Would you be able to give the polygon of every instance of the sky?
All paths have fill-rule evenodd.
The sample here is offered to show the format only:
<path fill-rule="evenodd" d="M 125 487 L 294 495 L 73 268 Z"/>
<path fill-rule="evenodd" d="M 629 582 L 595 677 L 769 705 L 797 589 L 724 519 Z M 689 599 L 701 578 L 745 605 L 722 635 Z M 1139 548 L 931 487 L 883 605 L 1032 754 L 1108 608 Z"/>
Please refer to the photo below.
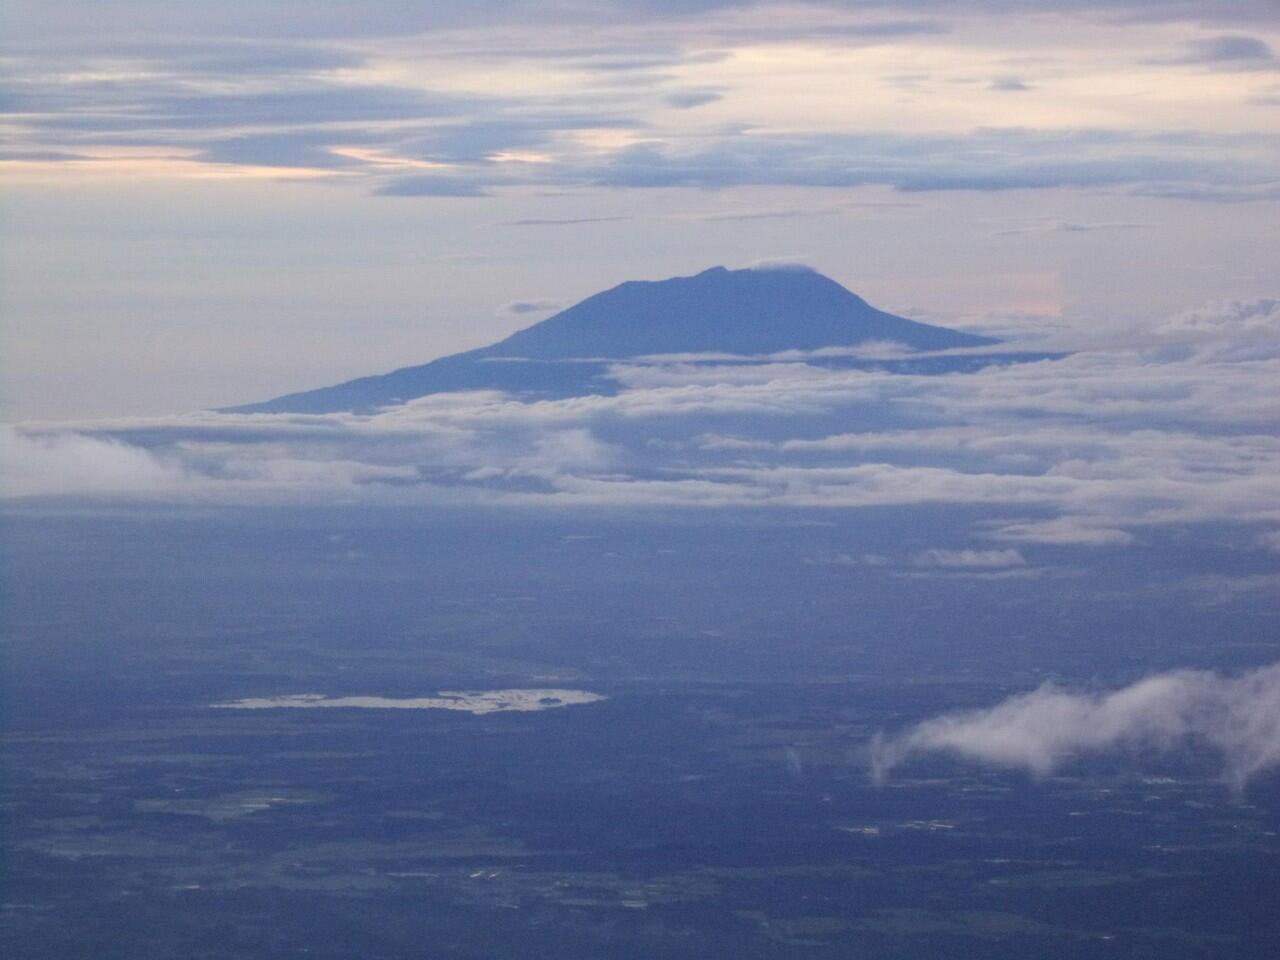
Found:
<path fill-rule="evenodd" d="M 253 401 L 427 360 L 495 340 L 587 295 L 620 282 L 779 259 L 805 261 L 884 309 L 931 322 L 1078 347 L 1120 344 L 1131 358 L 1188 316 L 1272 316 L 1261 304 L 1280 293 L 1280 8 L 1271 0 L 1056 0 L 886 0 L 872 3 L 616 2 L 218 2 L 12 0 L 0 15 L 4 72 L 0 270 L 0 418 L 11 423 L 173 415 Z"/>

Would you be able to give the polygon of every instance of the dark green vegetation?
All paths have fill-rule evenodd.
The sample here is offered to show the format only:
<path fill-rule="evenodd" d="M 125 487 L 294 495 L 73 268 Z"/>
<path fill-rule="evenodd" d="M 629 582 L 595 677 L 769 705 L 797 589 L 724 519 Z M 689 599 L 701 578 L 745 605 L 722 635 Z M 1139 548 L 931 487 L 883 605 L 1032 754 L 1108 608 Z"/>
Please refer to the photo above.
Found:
<path fill-rule="evenodd" d="M 477 718 L 434 713 L 405 716 L 362 711 L 218 715 L 161 709 L 130 711 L 105 728 L 16 735 L 8 745 L 9 854 L 5 922 L 8 957 L 446 956 L 780 956 L 864 952 L 881 956 L 1269 956 L 1276 947 L 1277 810 L 1274 803 L 1231 801 L 1219 786 L 1196 776 L 1133 776 L 1114 772 L 1029 784 L 1019 777 L 965 773 L 943 780 L 905 779 L 878 791 L 867 784 L 856 750 L 869 725 L 936 702 L 946 692 L 831 685 L 818 688 L 686 685 L 659 691 L 618 688 L 609 702 L 557 713 Z"/>
<path fill-rule="evenodd" d="M 1051 674 L 1068 683 L 1114 686 L 1170 665 L 1246 666 L 1278 658 L 1275 610 L 1225 586 L 1230 573 L 1247 583 L 1257 559 L 1206 529 L 1191 539 L 1092 553 L 1085 573 L 1066 549 L 1026 548 L 1028 575 L 993 580 L 912 566 L 916 550 L 950 543 L 971 520 L 951 511 L 910 524 L 873 512 L 802 517 L 651 518 L 642 524 L 598 519 L 222 510 L 107 514 L 12 514 L 6 520 L 3 956 L 27 958 L 492 957 L 1274 957 L 1280 947 L 1280 801 L 1274 776 L 1233 797 L 1204 754 L 1097 759 L 1040 782 L 939 758 L 915 763 L 881 789 L 869 784 L 862 752 L 868 737 L 956 707 L 986 706 Z M 608 694 L 604 702 L 527 714 L 336 710 L 240 712 L 207 709 L 230 697 L 293 693 L 426 695 L 443 688 L 573 686 Z"/>

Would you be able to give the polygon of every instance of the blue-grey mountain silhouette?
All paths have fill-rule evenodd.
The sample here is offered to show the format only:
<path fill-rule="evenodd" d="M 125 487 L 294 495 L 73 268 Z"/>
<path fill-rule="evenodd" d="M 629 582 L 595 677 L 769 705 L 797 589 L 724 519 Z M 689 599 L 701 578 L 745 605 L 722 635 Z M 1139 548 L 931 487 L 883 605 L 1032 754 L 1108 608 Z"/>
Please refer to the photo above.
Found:
<path fill-rule="evenodd" d="M 592 296 L 493 345 L 388 373 L 230 409 L 234 412 L 304 412 L 367 411 L 434 393 L 491 388 L 521 395 L 553 397 L 615 393 L 618 386 L 605 376 L 609 361 L 661 354 L 718 354 L 754 358 L 789 350 L 810 351 L 831 347 L 848 347 L 875 341 L 892 341 L 912 351 L 934 351 L 992 345 L 997 340 L 909 320 L 876 309 L 836 282 L 808 268 L 730 270 L 717 266 L 695 275 L 653 282 L 631 281 Z M 812 360 L 828 366 L 884 368 L 924 373 L 966 370 L 996 362 L 1030 359 L 1028 354 L 935 356 L 874 361 L 836 356 Z"/>

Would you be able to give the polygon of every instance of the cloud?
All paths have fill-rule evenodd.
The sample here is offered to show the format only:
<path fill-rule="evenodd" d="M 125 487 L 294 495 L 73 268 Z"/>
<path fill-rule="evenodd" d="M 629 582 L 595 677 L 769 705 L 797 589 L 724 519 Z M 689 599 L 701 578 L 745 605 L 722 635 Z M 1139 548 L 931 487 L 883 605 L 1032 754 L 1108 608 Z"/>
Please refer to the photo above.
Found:
<path fill-rule="evenodd" d="M 1227 204 L 1269 202 L 1280 198 L 1280 177 L 1243 185 L 1232 185 L 1201 183 L 1155 183 L 1138 185 L 1133 190 L 1134 195 L 1165 199 L 1174 199 L 1201 202 Z"/>
<path fill-rule="evenodd" d="M 881 568 L 892 565 L 890 559 L 882 554 L 871 552 L 863 552 L 858 554 L 840 553 L 828 558 L 820 558 L 811 562 L 828 563 L 841 566 Z"/>
<path fill-rule="evenodd" d="M 784 255 L 758 259 L 748 264 L 747 269 L 758 271 L 773 271 L 788 272 L 811 273 L 815 272 L 813 267 L 805 262 L 805 258 L 800 256 L 788 256 Z"/>
<path fill-rule="evenodd" d="M 1270 47 L 1259 38 L 1248 36 L 1221 36 L 1198 42 L 1196 46 L 1203 60 L 1217 62 L 1230 61 L 1274 61 L 1275 57 Z"/>
<path fill-rule="evenodd" d="M 914 565 L 922 567 L 936 567 L 952 569 L 994 569 L 1023 566 L 1026 562 L 1020 552 L 1014 549 L 976 550 L 972 549 L 956 550 L 933 548 L 918 553 L 913 559 Z"/>
<path fill-rule="evenodd" d="M 1108 524 L 1116 521 L 1096 517 L 1075 515 L 1059 517 L 1049 520 L 998 523 L 993 526 L 991 536 L 996 540 L 1069 546 L 1104 547 L 1113 546 L 1125 546 L 1133 543 L 1135 538 L 1132 532 Z"/>
<path fill-rule="evenodd" d="M 519 155 L 520 151 L 544 154 L 553 149 L 558 138 L 583 130 L 627 129 L 637 125 L 635 119 L 594 104 L 581 108 L 550 109 L 514 99 L 479 102 L 466 117 L 409 128 L 404 132 L 382 129 L 376 133 L 390 152 L 406 159 L 457 165 L 492 166 L 496 157 Z"/>
<path fill-rule="evenodd" d="M 9 97 L 5 112 L 34 115 L 23 118 L 23 124 L 37 131 L 73 131 L 77 133 L 115 134 L 154 131 L 189 132 L 263 125 L 280 126 L 420 120 L 454 115 L 482 106 L 476 98 L 426 92 L 402 87 L 311 81 L 302 89 L 250 89 L 191 92 L 184 84 L 159 82 L 149 86 L 139 81 L 109 80 L 92 83 L 62 81 L 56 85 L 27 85 Z"/>
<path fill-rule="evenodd" d="M 603 217 L 551 218 L 526 218 L 508 222 L 503 225 L 520 227 L 539 226 L 569 226 L 585 224 L 618 222 L 633 219 L 628 216 L 609 216 Z"/>
<path fill-rule="evenodd" d="M 906 0 L 877 4 L 869 18 L 854 4 L 784 5 L 763 18 L 744 2 L 615 4 L 434 4 L 422 11 L 388 1 L 373 4 L 367 18 L 345 15 L 329 2 L 269 15 L 231 3 L 246 19 L 206 11 L 184 19 L 148 0 L 125 0 L 123 8 L 146 11 L 111 24 L 178 22 L 161 42 L 145 42 L 118 30 L 87 30 L 94 17 L 31 11 L 11 18 L 43 37 L 13 61 L 15 79 L 3 101 L 15 149 L 29 156 L 75 154 L 86 145 L 121 151 L 149 147 L 192 164 L 303 169 L 332 174 L 383 197 L 483 197 L 498 187 L 586 188 L 885 187 L 910 192 L 1116 187 L 1151 196 L 1228 202 L 1267 198 L 1280 184 L 1276 137 L 1203 133 L 1108 129 L 1001 129 L 980 126 L 958 133 L 869 128 L 865 120 L 841 129 L 823 121 L 761 124 L 736 95 L 753 89 L 721 64 L 733 64 L 735 49 L 800 34 L 850 46 L 907 39 L 922 44 L 953 29 L 953 16 L 1066 9 L 1091 18 L 1189 16 L 1190 6 L 1178 2 L 939 4 Z M 1275 63 L 1274 53 L 1257 37 L 1235 32 L 1205 39 L 1185 50 L 1182 60 L 1232 68 Z M 495 77 L 518 56 L 561 79 L 534 79 L 526 86 L 447 76 L 435 90 L 413 76 L 427 64 L 493 63 Z M 696 126 L 696 108 L 723 100 L 736 119 L 709 129 Z M 546 47 L 523 54 L 510 42 L 514 23 L 525 31 L 546 31 Z M 599 40 L 577 45 L 563 40 L 565 23 L 602 24 Z M 1011 93 L 1029 89 L 1025 78 L 1011 74 L 992 77 L 989 89 Z M 405 32 L 423 31 L 420 54 L 405 52 Z M 413 165 L 447 164 L 450 170 L 414 175 Z M 1004 118 L 1002 110 L 988 113 L 987 124 Z"/>
<path fill-rule="evenodd" d="M 87 161 L 93 159 L 87 154 L 56 150 L 42 150 L 2 149 L 0 153 L 0 161 L 15 161 L 41 163 L 57 163 L 69 161 Z"/>
<path fill-rule="evenodd" d="M 999 77 L 993 78 L 988 86 L 990 90 L 1001 92 L 1024 92 L 1033 89 L 1024 80 L 1016 76 L 1008 75 Z"/>
<path fill-rule="evenodd" d="M 879 782 L 918 754 L 948 752 L 989 765 L 1022 769 L 1036 776 L 1045 776 L 1067 763 L 1090 754 L 1125 751 L 1135 754 L 1167 752 L 1185 746 L 1208 748 L 1221 756 L 1224 777 L 1238 790 L 1251 778 L 1280 766 L 1280 663 L 1228 678 L 1205 671 L 1184 670 L 1154 675 L 1117 691 L 1106 693 L 1073 693 L 1048 683 L 1029 693 L 1017 695 L 989 709 L 942 715 L 894 736 L 877 735 L 870 747 L 871 774 Z"/>
<path fill-rule="evenodd" d="M 1228 574 L 1209 574 L 1188 578 L 1182 585 L 1194 595 L 1201 605 L 1215 607 L 1234 603 L 1243 597 L 1252 597 L 1262 602 L 1280 594 L 1280 573 L 1238 575 Z"/>
<path fill-rule="evenodd" d="M 889 39 L 941 35 L 950 33 L 950 26 L 942 21 L 931 19 L 910 19 L 908 20 L 887 20 L 835 25 L 832 30 L 833 34 L 846 37 L 876 39 Z"/>
<path fill-rule="evenodd" d="M 487 196 L 491 181 L 450 174 L 423 174 L 396 178 L 386 182 L 375 190 L 377 195 L 392 197 L 448 197 L 471 198 Z"/>
<path fill-rule="evenodd" d="M 647 75 L 659 68 L 715 63 L 729 58 L 729 52 L 706 50 L 692 52 L 681 47 L 658 47 L 651 46 L 640 49 L 627 47 L 617 50 L 601 51 L 597 50 L 574 57 L 573 65 L 579 69 L 593 72 L 618 73 L 640 72 Z"/>
<path fill-rule="evenodd" d="M 1127 222 L 1098 222 L 1088 223 L 1053 220 L 1032 225 L 1008 228 L 992 232 L 993 237 L 1045 236 L 1058 234 L 1079 235 L 1101 232 L 1129 231 L 1143 229 L 1147 226 L 1141 223 Z"/>
<path fill-rule="evenodd" d="M 17 149 L 29 156 L 76 154 L 85 147 L 178 152 L 186 162 L 341 172 L 347 181 L 386 197 L 484 196 L 497 186 L 725 189 L 770 186 L 841 188 L 880 185 L 907 192 L 1119 187 L 1149 196 L 1231 202 L 1268 198 L 1280 183 L 1275 135 L 976 127 L 964 133 L 868 129 L 865 123 L 844 130 L 798 118 L 784 128 L 739 122 L 698 130 L 669 113 L 733 99 L 733 84 L 715 82 L 711 68 L 733 56 L 705 38 L 611 32 L 595 47 L 556 46 L 529 58 L 553 63 L 551 69 L 592 73 L 596 79 L 543 89 L 441 82 L 438 90 L 408 79 L 416 62 L 392 41 L 357 44 L 301 34 L 288 42 L 269 34 L 253 40 L 200 34 L 196 17 L 191 33 L 149 43 L 115 35 L 64 43 L 13 59 L 15 80 L 1 102 Z M 916 18 L 852 19 L 834 3 L 815 33 L 842 42 L 932 36 L 947 26 Z M 504 35 L 486 33 L 489 16 L 500 22 L 533 11 L 519 5 L 476 8 L 477 27 L 461 53 L 445 40 L 431 40 L 429 56 L 507 63 L 516 52 L 495 45 Z M 1199 42 L 1184 57 L 1237 68 L 1276 61 L 1265 41 L 1232 33 Z M 796 9 L 764 29 L 748 30 L 738 43 L 760 43 L 818 15 Z M 991 90 L 1026 91 L 1027 81 L 1013 74 L 993 77 Z M 443 8 L 428 20 L 441 24 L 467 22 L 467 11 Z M 698 80 L 651 71 L 696 68 L 709 73 Z M 414 164 L 447 164 L 450 170 L 413 175 Z M 692 15 L 742 6 L 730 2 L 682 12 Z M 653 4 L 644 11 L 658 19 L 678 11 Z M 558 10 L 568 21 L 583 15 L 581 7 Z M 598 82 L 604 73 L 616 75 L 616 85 Z M 406 9 L 398 14 L 413 23 L 420 18 Z M 406 176 L 387 180 L 398 165 Z"/>
<path fill-rule="evenodd" d="M 759 0 L 607 0 L 588 4 L 559 0 L 450 0 L 428 4 L 407 4 L 400 0 L 366 0 L 358 6 L 335 0 L 285 0 L 271 5 L 238 0 L 181 8 L 163 0 L 121 0 L 88 8 L 76 0 L 10 0 L 5 18 L 14 42 L 86 40 L 128 32 L 121 25 L 144 24 L 154 35 L 222 39 L 250 36 L 294 41 L 342 37 L 393 37 L 480 27 L 529 29 L 547 23 L 595 30 L 624 23 L 637 23 L 652 30 L 666 22 L 688 34 L 701 17 L 713 27 L 729 18 L 723 29 L 769 5 L 768 26 L 776 32 L 818 8 L 830 31 L 846 31 L 871 38 L 923 35 L 947 30 L 947 23 L 926 18 L 933 15 L 985 17 L 1045 13 L 1061 18 L 1070 15 L 1116 21 L 1187 21 L 1193 23 L 1276 24 L 1280 19 L 1272 0 L 1236 0 L 1211 4 L 1200 0 L 870 0 L 819 0 L 817 4 L 769 3 Z M 857 19 L 840 19 L 840 14 L 856 15 Z"/>
<path fill-rule="evenodd" d="M 974 546 L 914 548 L 903 572 L 923 576 L 1022 575 L 1024 545 L 1047 544 L 1067 549 L 1122 550 L 1161 528 L 1230 523 L 1261 553 L 1280 521 L 1280 358 L 1275 351 L 1276 300 L 1259 300 L 1198 308 L 1129 335 L 1129 341 L 1035 362 L 995 364 L 941 376 L 895 371 L 887 361 L 816 351 L 771 357 L 693 356 L 596 361 L 603 372 L 599 394 L 556 398 L 485 391 L 432 395 L 368 414 L 290 415 L 196 414 L 172 418 L 13 426 L 5 433 L 0 451 L 4 496 L 272 502 L 284 499 L 506 503 L 537 507 L 862 509 L 954 504 L 972 508 Z M 508 306 L 519 316 L 558 305 L 532 299 Z"/>
<path fill-rule="evenodd" d="M 333 133 L 320 131 L 290 131 L 278 133 L 248 135 L 215 141 L 202 148 L 197 159 L 208 162 L 239 165 L 321 169 L 353 169 L 362 165 L 358 160 L 333 152 L 332 147 L 339 146 Z M 346 137 L 348 146 L 362 143 L 367 138 L 353 131 Z"/>
<path fill-rule="evenodd" d="M 722 91 L 711 89 L 689 89 L 666 94 L 663 98 L 663 102 L 672 107 L 680 109 L 690 109 L 709 104 L 722 99 L 723 95 Z"/>
<path fill-rule="evenodd" d="M 563 301 L 552 299 L 513 301 L 503 305 L 499 312 L 506 315 L 521 316 L 537 313 L 543 313 L 557 310 L 564 306 Z"/>
<path fill-rule="evenodd" d="M 1160 326 L 1159 332 L 1168 338 L 1195 344 L 1203 356 L 1221 360 L 1270 359 L 1280 357 L 1280 299 L 1260 298 L 1246 301 L 1231 301 L 1206 305 L 1174 316 Z"/>
<path fill-rule="evenodd" d="M 0 425 L 0 493 L 7 498 L 74 495 L 90 491 L 95 494 L 145 494 L 181 485 L 185 479 L 182 467 L 128 443 L 67 432 L 33 437 L 12 427 Z"/>
<path fill-rule="evenodd" d="M 837 210 L 825 209 L 784 209 L 747 211 L 694 215 L 683 219 L 693 219 L 703 222 L 728 222 L 766 220 L 778 220 L 830 216 L 835 215 Z M 770 262 L 769 259 L 756 262 Z M 784 260 L 788 258 L 769 258 Z"/>
<path fill-rule="evenodd" d="M 888 186 L 904 192 L 971 191 L 1125 186 L 1172 190 L 1181 189 L 1259 190 L 1280 179 L 1280 166 L 1273 162 L 1278 139 L 1267 135 L 1151 134 L 1094 130 L 1062 131 L 986 130 L 963 135 L 867 133 L 822 133 L 724 138 L 709 146 L 690 151 L 656 140 L 624 147 L 589 166 L 569 167 L 558 174 L 572 181 L 631 188 L 694 187 L 714 189 L 753 185 L 832 187 Z"/>
<path fill-rule="evenodd" d="M 1158 62 L 1173 64 L 1197 64 L 1210 66 L 1218 69 L 1241 70 L 1272 69 L 1278 65 L 1276 56 L 1268 44 L 1260 38 L 1244 35 L 1224 35 L 1195 41 L 1187 45 L 1183 53 Z"/>

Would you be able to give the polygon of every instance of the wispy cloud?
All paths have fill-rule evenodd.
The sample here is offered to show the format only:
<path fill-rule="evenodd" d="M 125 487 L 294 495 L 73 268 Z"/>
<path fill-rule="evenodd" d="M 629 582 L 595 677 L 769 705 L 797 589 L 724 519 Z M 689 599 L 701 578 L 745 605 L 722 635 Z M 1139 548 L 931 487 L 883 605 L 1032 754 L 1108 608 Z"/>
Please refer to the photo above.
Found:
<path fill-rule="evenodd" d="M 1215 69 L 1240 70 L 1274 69 L 1280 66 L 1280 62 L 1269 45 L 1258 37 L 1246 35 L 1223 35 L 1191 41 L 1181 53 L 1156 62 L 1172 64 L 1204 65 Z"/>
<path fill-rule="evenodd" d="M 691 109 L 713 103 L 723 98 L 723 93 L 717 90 L 709 89 L 687 89 L 673 92 L 665 95 L 662 101 L 668 105 L 680 109 Z"/>
<path fill-rule="evenodd" d="M 628 216 L 609 216 L 603 217 L 549 218 L 527 218 L 506 222 L 505 226 L 526 227 L 553 226 L 571 226 L 585 224 L 620 222 L 632 219 Z"/>
<path fill-rule="evenodd" d="M 723 222 L 765 220 L 780 220 L 834 215 L 837 211 L 829 209 L 776 209 L 774 210 L 748 210 L 732 212 L 707 214 L 700 215 L 689 218 L 709 222 Z"/>
<path fill-rule="evenodd" d="M 1269 157 L 1277 144 L 1266 135 L 1146 134 L 1096 130 L 1058 132 L 1007 129 L 979 131 L 961 136 L 827 133 L 781 137 L 729 138 L 694 151 L 653 141 L 624 148 L 591 165 L 566 171 L 569 177 L 611 186 L 641 188 L 688 186 L 710 188 L 755 185 L 837 187 L 884 185 L 906 192 L 955 191 L 993 191 L 1071 187 L 1117 187 L 1147 185 L 1207 185 L 1257 188 L 1280 179 L 1280 171 Z"/>
<path fill-rule="evenodd" d="M 558 309 L 565 305 L 562 301 L 551 299 L 539 299 L 535 300 L 521 300 L 509 302 L 499 309 L 501 314 L 517 316 L 549 312 Z"/>
<path fill-rule="evenodd" d="M 992 235 L 998 237 L 1046 236 L 1055 234 L 1082 235 L 1100 232 L 1130 231 L 1144 229 L 1144 224 L 1132 222 L 1081 222 L 1056 220 L 1020 226 L 1012 227 L 994 231 Z"/>
<path fill-rule="evenodd" d="M 994 569 L 1023 566 L 1026 562 L 1021 553 L 1015 549 L 978 550 L 972 549 L 955 550 L 939 548 L 932 548 L 918 553 L 913 561 L 917 566 L 956 569 Z"/>
<path fill-rule="evenodd" d="M 477 178 L 448 174 L 426 174 L 395 178 L 385 183 L 375 190 L 378 195 L 392 197 L 483 197 L 488 195 L 490 183 L 485 177 Z"/>
<path fill-rule="evenodd" d="M 1025 92 L 1032 89 L 1031 85 L 1018 76 L 1009 75 L 993 78 L 989 84 L 989 89 L 1001 92 Z"/>
<path fill-rule="evenodd" d="M 120 30 L 120 23 L 147 23 L 156 34 L 212 38 L 256 36 L 286 40 L 407 35 L 451 30 L 468 25 L 527 28 L 547 23 L 599 28 L 630 21 L 649 27 L 673 20 L 686 31 L 696 28 L 698 18 L 710 18 L 712 27 L 728 30 L 742 22 L 739 13 L 764 7 L 762 0 L 615 0 L 586 4 L 564 0 L 451 0 L 418 7 L 394 0 L 368 0 L 355 10 L 349 4 L 285 2 L 264 5 L 243 0 L 229 0 L 195 10 L 177 9 L 162 0 L 122 0 L 103 10 L 87 9 L 75 0 L 13 0 L 8 14 L 21 38 L 28 41 L 54 35 L 92 38 Z M 1006 15 L 1010 12 L 1093 15 L 1124 21 L 1186 21 L 1195 23 L 1274 24 L 1280 19 L 1271 0 L 1232 0 L 1228 3 L 1205 4 L 1200 0 L 880 0 L 856 4 L 833 0 L 816 5 L 822 17 L 796 16 L 800 26 L 815 19 L 830 29 L 875 38 L 936 34 L 948 30 L 948 21 L 931 19 L 931 15 Z M 769 3 L 777 21 L 793 6 L 798 14 L 811 14 L 811 4 Z"/>
<path fill-rule="evenodd" d="M 798 111 L 784 124 L 761 122 L 750 106 L 754 94 L 722 40 L 748 47 L 774 42 L 802 26 L 825 44 L 943 41 L 949 24 L 915 17 L 857 17 L 840 6 L 792 8 L 761 26 L 732 16 L 744 3 L 653 5 L 636 16 L 666 23 L 672 34 L 627 31 L 615 23 L 597 45 L 558 46 L 520 55 L 496 24 L 525 21 L 535 8 L 520 4 L 467 11 L 451 7 L 430 18 L 389 6 L 382 11 L 389 24 L 399 17 L 425 31 L 473 22 L 459 50 L 443 38 L 426 41 L 428 63 L 453 63 L 465 55 L 500 68 L 518 54 L 541 71 L 527 85 L 485 84 L 472 72 L 434 87 L 422 77 L 434 75 L 392 39 L 341 42 L 324 30 L 308 36 L 301 10 L 297 36 L 204 34 L 199 17 L 162 44 L 104 35 L 97 45 L 84 38 L 12 58 L 13 78 L 0 106 L 14 135 L 14 148 L 31 157 L 75 156 L 80 164 L 102 163 L 114 151 L 147 147 L 179 152 L 187 164 L 343 173 L 348 182 L 376 195 L 402 197 L 486 196 L 503 187 L 722 188 L 784 186 L 821 188 L 881 185 L 907 192 L 1123 187 L 1149 196 L 1240 199 L 1280 183 L 1275 137 L 1176 126 L 1154 132 L 1145 121 L 1069 127 L 1008 116 L 1009 96 L 967 125 L 920 123 L 905 129 L 864 118 L 842 125 Z M 1200 38 L 1164 61 L 1236 70 L 1275 66 L 1275 54 L 1262 39 L 1243 33 Z M 996 95 L 1034 90 L 1038 81 L 1009 72 L 991 77 L 985 88 Z M 609 5 L 563 6 L 559 18 L 610 17 Z M 718 26 L 680 38 L 675 26 L 691 17 L 715 20 Z M 709 128 L 696 122 L 712 105 L 733 118 Z M 357 36 L 369 25 L 325 15 Z M 1144 14 L 1180 9 L 1172 4 L 1141 4 Z M 1080 3 L 1074 10 L 1095 16 L 1104 6 Z M 940 63 L 959 54 L 951 48 L 938 49 Z M 106 157 L 78 153 L 89 145 L 106 151 Z M 148 4 L 147 23 L 166 14 Z M 76 33 L 80 26 L 68 17 L 60 28 Z M 529 29 L 553 30 L 554 17 Z M 900 9 L 929 10 L 902 0 Z M 427 163 L 449 169 L 416 170 Z"/>

